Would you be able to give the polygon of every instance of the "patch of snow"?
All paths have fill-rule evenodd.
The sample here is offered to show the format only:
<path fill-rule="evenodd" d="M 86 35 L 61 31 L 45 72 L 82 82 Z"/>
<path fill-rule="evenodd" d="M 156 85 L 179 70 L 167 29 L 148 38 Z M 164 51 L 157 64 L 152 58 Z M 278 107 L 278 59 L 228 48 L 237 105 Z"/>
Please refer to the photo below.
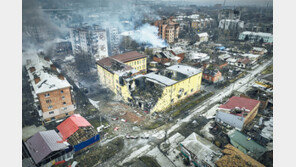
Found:
<path fill-rule="evenodd" d="M 99 102 L 101 101 L 95 101 L 89 98 L 90 103 L 96 108 L 99 110 Z"/>
<path fill-rule="evenodd" d="M 206 112 L 207 113 L 202 114 L 202 116 L 206 117 L 208 119 L 214 118 L 214 114 L 215 115 L 217 110 L 219 106 L 219 104 L 216 104 L 216 105 L 211 108 L 211 109 Z"/>
<path fill-rule="evenodd" d="M 121 162 L 121 165 L 127 162 L 128 162 L 133 159 L 142 156 L 140 155 L 144 155 L 148 150 L 149 152 L 149 149 L 151 145 L 146 145 L 137 150 L 133 152 Z"/>
<path fill-rule="evenodd" d="M 160 151 L 156 146 L 155 148 L 148 152 L 147 155 L 156 159 L 156 160 L 160 166 L 171 167 L 175 167 L 175 165 L 162 153 Z"/>

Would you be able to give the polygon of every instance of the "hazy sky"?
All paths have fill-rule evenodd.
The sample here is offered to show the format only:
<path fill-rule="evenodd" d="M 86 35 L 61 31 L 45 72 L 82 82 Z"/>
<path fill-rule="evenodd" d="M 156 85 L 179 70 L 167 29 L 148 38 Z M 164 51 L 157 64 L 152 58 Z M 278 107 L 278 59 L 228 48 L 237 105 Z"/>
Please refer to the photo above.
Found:
<path fill-rule="evenodd" d="M 269 6 L 272 6 L 273 0 L 226 0 L 225 5 L 251 5 L 266 6 L 267 2 L 269 2 Z M 198 5 L 206 5 L 223 4 L 224 2 L 224 0 L 178 0 L 181 1 L 193 2 L 196 3 Z M 163 1 L 179 1 L 177 0 L 160 0 Z"/>

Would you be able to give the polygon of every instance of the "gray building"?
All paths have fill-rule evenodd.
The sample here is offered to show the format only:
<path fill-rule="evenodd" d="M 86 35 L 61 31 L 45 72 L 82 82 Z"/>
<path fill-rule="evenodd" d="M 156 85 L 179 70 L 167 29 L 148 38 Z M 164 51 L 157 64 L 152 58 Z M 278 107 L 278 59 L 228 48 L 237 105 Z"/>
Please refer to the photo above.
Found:
<path fill-rule="evenodd" d="M 72 159 L 73 157 L 74 152 L 72 148 L 68 143 L 63 141 L 56 131 L 52 130 L 47 130 L 49 131 L 45 131 L 39 132 L 34 135 L 25 142 L 25 145 L 28 151 L 36 166 L 52 166 L 59 163 Z"/>
<path fill-rule="evenodd" d="M 246 40 L 255 42 L 259 42 L 262 38 L 263 42 L 268 43 L 272 43 L 273 41 L 273 34 L 269 33 L 257 32 L 245 31 L 241 33 L 240 34 L 238 39 L 241 40 Z"/>

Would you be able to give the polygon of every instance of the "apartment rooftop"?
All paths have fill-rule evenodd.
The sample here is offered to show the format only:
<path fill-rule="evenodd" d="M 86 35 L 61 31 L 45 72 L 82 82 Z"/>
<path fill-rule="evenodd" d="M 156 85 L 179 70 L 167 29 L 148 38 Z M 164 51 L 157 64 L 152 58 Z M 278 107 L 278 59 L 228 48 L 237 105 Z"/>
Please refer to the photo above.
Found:
<path fill-rule="evenodd" d="M 149 81 L 165 86 L 169 86 L 174 84 L 184 79 L 192 76 L 201 72 L 203 71 L 201 69 L 197 69 L 186 65 L 174 65 L 167 68 L 156 73 L 149 73 L 145 75 L 141 75 L 140 77 L 144 77 Z"/>
<path fill-rule="evenodd" d="M 115 59 L 123 63 L 129 62 L 132 61 L 139 59 L 141 59 L 147 57 L 141 54 L 136 51 L 130 51 L 132 52 L 128 52 L 121 54 L 113 56 L 110 57 L 114 59 Z"/>
<path fill-rule="evenodd" d="M 57 126 L 57 130 L 58 128 L 60 134 L 63 138 L 63 140 L 65 140 L 73 134 L 80 128 L 78 127 L 85 127 L 92 126 L 86 119 L 79 114 L 74 114 L 68 118 L 60 124 Z"/>
<path fill-rule="evenodd" d="M 273 37 L 273 34 L 269 33 L 257 32 L 246 31 L 242 32 L 242 34 L 247 35 L 252 35 L 266 37 Z"/>
<path fill-rule="evenodd" d="M 214 162 L 218 160 L 219 156 L 223 154 L 220 153 L 220 149 L 207 140 L 203 138 L 194 132 L 192 134 L 188 136 L 185 140 L 180 143 L 183 146 L 191 152 L 197 156 L 197 159 L 202 160 L 208 163 L 209 165 L 214 166 Z"/>
<path fill-rule="evenodd" d="M 112 58 L 113 57 L 107 57 L 102 59 L 98 61 L 97 60 L 97 64 L 109 71 L 109 72 L 119 74 L 117 75 L 121 76 L 130 72 L 132 73 L 136 73 L 138 71 L 132 68 L 132 67 L 125 64 L 117 60 Z"/>
<path fill-rule="evenodd" d="M 251 138 L 236 130 L 233 133 L 229 134 L 229 138 L 236 143 L 245 149 L 249 150 L 251 155 L 252 155 L 257 158 L 258 158 L 268 150 L 264 147 L 260 145 L 253 140 Z"/>
<path fill-rule="evenodd" d="M 208 37 L 209 36 L 207 32 L 202 33 L 198 34 L 199 37 Z"/>
<path fill-rule="evenodd" d="M 60 74 L 60 70 L 56 68 L 53 64 L 48 58 L 44 58 L 36 55 L 37 56 L 33 59 L 28 59 L 27 62 L 26 69 L 28 72 L 29 77 L 35 93 L 38 94 L 56 90 L 69 87 L 71 86 L 64 76 Z"/>
<path fill-rule="evenodd" d="M 65 142 L 63 142 L 61 137 L 53 130 L 47 130 L 49 131 L 45 131 L 39 132 L 34 135 L 25 142 L 25 144 L 31 156 L 35 163 L 39 163 L 40 162 L 51 153 L 54 152 L 65 149 L 67 149 L 69 144 Z"/>
<path fill-rule="evenodd" d="M 169 67 L 166 69 L 182 73 L 183 74 L 188 76 L 189 77 L 190 77 L 197 74 L 201 73 L 202 71 L 201 69 L 197 69 L 193 67 L 185 65 L 174 65 Z"/>
<path fill-rule="evenodd" d="M 223 151 L 221 152 L 225 154 L 215 163 L 218 167 L 233 166 L 245 166 L 248 164 L 250 165 L 248 166 L 259 167 L 264 167 L 264 165 L 263 165 L 249 156 L 245 154 L 233 146 L 229 144 L 228 143 Z"/>
<path fill-rule="evenodd" d="M 174 84 L 178 82 L 176 81 L 171 79 L 165 76 L 160 75 L 153 73 L 149 73 L 144 76 L 148 79 L 147 80 L 155 83 L 164 85 L 169 86 Z"/>
<path fill-rule="evenodd" d="M 238 108 L 242 109 L 243 108 L 247 111 L 252 111 L 260 101 L 256 100 L 243 97 L 240 97 L 234 96 L 230 98 L 226 103 L 219 106 L 220 109 L 225 109 L 229 110 L 233 109 Z"/>

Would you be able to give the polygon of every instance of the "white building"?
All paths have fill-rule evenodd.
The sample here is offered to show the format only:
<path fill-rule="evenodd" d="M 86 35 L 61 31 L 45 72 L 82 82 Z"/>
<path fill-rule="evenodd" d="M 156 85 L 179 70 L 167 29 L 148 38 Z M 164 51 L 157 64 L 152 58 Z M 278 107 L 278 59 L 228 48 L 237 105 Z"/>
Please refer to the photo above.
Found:
<path fill-rule="evenodd" d="M 216 114 L 215 120 L 216 122 L 225 123 L 233 127 L 237 128 L 241 130 L 242 129 L 253 120 L 256 115 L 257 114 L 260 103 L 260 101 L 252 99 L 250 99 L 242 97 L 232 96 L 226 103 L 219 106 L 217 111 Z"/>
<path fill-rule="evenodd" d="M 244 22 L 239 20 L 221 19 L 223 20 L 220 20 L 219 24 L 219 28 L 221 29 L 228 30 L 236 30 L 243 29 L 244 27 Z"/>
<path fill-rule="evenodd" d="M 207 140 L 203 138 L 194 132 L 192 134 L 188 136 L 185 140 L 180 143 L 181 151 L 182 155 L 189 159 L 190 163 L 192 163 L 192 166 L 199 166 L 216 167 L 215 162 L 219 159 L 222 154 L 219 148 Z"/>
<path fill-rule="evenodd" d="M 209 57 L 206 53 L 195 52 L 191 52 L 189 55 L 189 59 L 195 62 L 200 62 L 205 61 L 210 59 L 210 55 Z"/>
<path fill-rule="evenodd" d="M 110 45 L 109 50 L 110 48 L 109 53 L 110 56 L 119 54 L 120 36 L 117 28 L 113 27 L 111 27 L 108 29 L 108 33 L 109 45 L 109 47 Z"/>
<path fill-rule="evenodd" d="M 27 59 L 26 69 L 28 73 L 30 85 L 31 85 L 31 90 L 34 100 L 34 105 L 38 112 L 40 117 L 44 120 L 53 119 L 58 119 L 57 117 L 61 118 L 65 115 L 69 115 L 73 114 L 73 113 L 76 108 L 72 100 L 72 87 L 65 77 L 62 75 L 60 70 L 54 66 L 54 65 L 50 60 L 46 58 L 41 57 L 37 56 L 32 58 Z"/>
<path fill-rule="evenodd" d="M 241 40 L 246 40 L 244 39 L 248 38 L 248 40 L 255 42 L 255 41 L 258 42 L 262 39 L 263 39 L 263 42 L 268 43 L 272 43 L 273 41 L 273 35 L 271 33 L 255 32 L 245 31 L 241 33 L 240 34 L 238 39 Z"/>
<path fill-rule="evenodd" d="M 72 47 L 73 53 L 79 53 L 80 51 L 87 52 L 89 51 L 88 43 L 88 37 L 89 33 L 87 29 L 81 28 L 72 28 L 70 31 L 70 39 Z"/>
<path fill-rule="evenodd" d="M 207 42 L 209 38 L 209 36 L 207 32 L 202 33 L 198 34 L 200 40 L 198 41 L 201 42 Z"/>
<path fill-rule="evenodd" d="M 93 33 L 93 53 L 95 57 L 96 61 L 106 57 L 108 57 L 108 51 L 107 38 L 106 31 L 104 30 L 94 30 Z"/>

